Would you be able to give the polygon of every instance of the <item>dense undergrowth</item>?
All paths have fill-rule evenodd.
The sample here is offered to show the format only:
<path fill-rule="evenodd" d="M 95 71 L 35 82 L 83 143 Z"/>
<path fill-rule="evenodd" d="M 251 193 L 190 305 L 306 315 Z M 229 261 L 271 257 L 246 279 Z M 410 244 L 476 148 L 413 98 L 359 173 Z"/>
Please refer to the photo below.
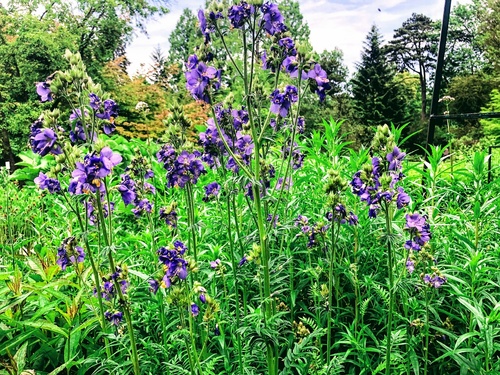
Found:
<path fill-rule="evenodd" d="M 243 63 L 231 59 L 245 90 L 239 103 L 233 97 L 211 107 L 214 115 L 194 139 L 183 113 L 171 120 L 163 142 L 107 137 L 113 130 L 117 107 L 87 75 L 78 55 L 66 54 L 72 68 L 37 86 L 42 99 L 61 98 L 32 125 L 30 143 L 34 153 L 24 153 L 21 168 L 11 177 L 2 169 L 0 205 L 0 358 L 6 374 L 309 374 L 490 374 L 499 373 L 499 225 L 499 179 L 488 182 L 488 154 L 479 152 L 469 155 L 455 153 L 453 162 L 444 148 L 432 147 L 423 162 L 416 156 L 405 155 L 401 129 L 379 126 L 369 149 L 353 150 L 340 132 L 341 122 L 325 121 L 322 128 L 303 138 L 304 123 L 298 115 L 301 95 L 309 88 L 321 97 L 328 81 L 321 67 L 296 50 L 272 5 L 250 10 L 243 3 L 228 13 L 229 29 L 216 13 L 199 14 L 206 43 L 202 54 L 207 61 L 210 37 L 228 32 L 242 32 Z M 186 66 L 187 88 L 197 100 L 215 102 L 222 73 L 193 54 Z M 263 63 L 272 74 L 263 79 L 257 72 L 255 50 L 264 45 L 273 56 Z M 56 107 L 65 99 L 72 108 L 69 122 Z M 287 81 L 279 85 L 280 68 Z M 261 93 L 267 86 L 270 96 Z"/>

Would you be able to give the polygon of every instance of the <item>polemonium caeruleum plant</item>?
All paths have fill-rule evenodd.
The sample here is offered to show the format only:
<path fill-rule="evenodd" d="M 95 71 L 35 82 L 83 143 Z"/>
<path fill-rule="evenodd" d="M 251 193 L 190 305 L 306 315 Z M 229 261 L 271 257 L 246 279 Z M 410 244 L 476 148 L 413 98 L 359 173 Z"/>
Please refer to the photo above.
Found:
<path fill-rule="evenodd" d="M 113 254 L 113 228 L 112 213 L 114 209 L 113 191 L 118 190 L 127 203 L 133 202 L 142 209 L 147 205 L 137 200 L 131 180 L 124 176 L 121 184 L 117 187 L 111 185 L 114 168 L 122 162 L 122 157 L 113 151 L 99 138 L 99 134 L 111 134 L 115 128 L 114 120 L 118 115 L 118 106 L 112 99 L 106 98 L 99 85 L 95 85 L 87 73 L 79 55 L 67 51 L 65 56 L 71 66 L 68 70 L 56 72 L 45 81 L 37 84 L 37 92 L 44 103 L 57 99 L 58 103 L 65 102 L 71 108 L 69 118 L 64 119 L 59 108 L 44 111 L 41 117 L 31 125 L 30 144 L 33 151 L 41 156 L 54 155 L 56 164 L 47 174 L 41 173 L 35 181 L 39 188 L 60 196 L 77 218 L 80 229 L 78 237 L 72 236 L 64 240 L 58 251 L 57 264 L 64 270 L 71 265 L 78 267 L 88 256 L 94 279 L 94 293 L 98 301 L 101 329 L 107 333 L 106 322 L 113 326 L 119 326 L 125 317 L 130 341 L 133 370 L 136 375 L 140 374 L 137 349 L 128 297 L 129 285 L 127 267 L 116 263 Z M 91 238 L 97 238 L 99 252 L 95 253 L 90 244 Z M 111 352 L 108 339 L 105 335 L 105 349 L 109 359 Z M 106 253 L 107 263 L 99 256 Z M 76 243 L 84 243 L 85 250 Z"/>
<path fill-rule="evenodd" d="M 296 45 L 288 33 L 284 18 L 276 4 L 258 1 L 248 2 L 243 1 L 225 10 L 214 4 L 208 10 L 200 10 L 198 14 L 200 29 L 204 36 L 204 43 L 186 62 L 186 87 L 195 100 L 211 104 L 212 118 L 208 121 L 206 131 L 200 134 L 200 142 L 204 151 L 201 155 L 185 154 L 182 173 L 176 164 L 184 151 L 178 150 L 172 151 L 169 145 L 165 146 L 161 161 L 165 163 L 169 175 L 178 186 L 188 186 L 200 171 L 197 160 L 204 160 L 210 168 L 221 169 L 220 175 L 230 174 L 245 181 L 241 187 L 246 190 L 247 202 L 253 207 L 254 219 L 258 234 L 258 242 L 253 245 L 251 252 L 243 256 L 240 266 L 253 259 L 259 266 L 259 279 L 263 281 L 261 299 L 264 324 L 271 325 L 276 313 L 276 307 L 272 298 L 271 281 L 269 232 L 277 223 L 277 213 L 285 198 L 285 187 L 292 185 L 292 171 L 301 167 L 303 158 L 296 142 L 297 135 L 303 131 L 304 121 L 299 119 L 300 101 L 305 89 L 309 87 L 323 100 L 330 83 L 326 74 L 319 64 L 309 59 L 304 48 Z M 219 38 L 237 76 L 230 78 L 243 84 L 243 101 L 237 105 L 231 102 L 218 102 L 218 92 L 223 84 L 223 72 L 218 67 L 222 62 L 213 61 L 212 40 Z M 281 166 L 277 169 L 271 165 L 271 155 L 269 151 L 278 130 L 286 140 L 281 153 Z M 268 340 L 267 345 L 267 362 L 269 374 L 278 374 L 278 345 Z M 259 72 L 262 68 L 272 74 L 272 80 L 266 101 L 262 94 Z M 226 33 L 237 33 L 241 41 L 241 51 L 230 51 L 226 42 Z M 225 193 L 230 193 L 235 186 L 231 183 Z M 279 180 L 270 184 L 277 174 Z M 281 83 L 280 77 L 290 83 Z"/>
<path fill-rule="evenodd" d="M 395 294 L 395 266 L 396 256 L 395 249 L 397 245 L 396 238 L 393 232 L 393 220 L 396 210 L 402 210 L 410 204 L 410 197 L 400 185 L 405 176 L 402 172 L 403 162 L 406 154 L 399 149 L 388 126 L 384 125 L 378 127 L 372 143 L 372 156 L 371 163 L 366 164 L 361 171 L 356 172 L 351 182 L 352 191 L 368 206 L 368 214 L 371 219 L 383 214 L 385 221 L 385 243 L 387 250 L 388 285 L 389 293 L 389 303 L 387 315 L 386 352 L 386 361 L 385 366 L 387 375 L 391 374 L 391 339 L 393 327 L 394 302 Z M 407 269 L 411 274 L 414 269 L 413 253 L 422 250 L 431 238 L 430 227 L 425 217 L 416 213 L 406 215 L 406 223 L 404 228 L 410 235 L 410 239 L 406 241 L 404 247 L 407 251 L 405 259 Z M 433 275 L 422 274 L 422 279 L 426 287 L 431 286 L 438 288 L 447 280 L 438 272 L 437 268 L 433 268 Z M 425 361 L 425 371 L 427 371 L 427 355 Z M 426 293 L 426 304 L 428 307 L 427 291 Z M 427 335 L 426 349 L 428 345 L 428 333 Z"/>

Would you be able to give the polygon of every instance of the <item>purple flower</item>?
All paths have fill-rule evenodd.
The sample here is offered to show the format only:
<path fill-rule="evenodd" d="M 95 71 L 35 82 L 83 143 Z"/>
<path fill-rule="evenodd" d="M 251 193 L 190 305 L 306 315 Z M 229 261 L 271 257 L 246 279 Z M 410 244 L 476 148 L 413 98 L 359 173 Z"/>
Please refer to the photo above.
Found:
<path fill-rule="evenodd" d="M 203 197 L 203 201 L 207 202 L 215 198 L 219 195 L 220 189 L 220 185 L 216 182 L 212 182 L 204 187 L 205 191 L 205 196 Z"/>
<path fill-rule="evenodd" d="M 159 284 L 160 285 L 158 281 L 154 279 L 149 279 L 148 281 L 150 288 L 149 288 L 152 293 L 155 294 L 156 294 L 159 288 Z"/>
<path fill-rule="evenodd" d="M 215 261 L 211 261 L 210 263 L 210 267 L 213 269 L 216 269 L 221 263 L 220 259 L 216 259 Z"/>
<path fill-rule="evenodd" d="M 254 10 L 253 6 L 244 1 L 240 1 L 242 2 L 238 5 L 232 5 L 228 10 L 228 18 L 230 21 L 232 27 L 239 29 L 244 25 L 245 21 L 249 19 Z"/>
<path fill-rule="evenodd" d="M 410 240 L 406 241 L 405 248 L 414 250 L 418 251 L 431 239 L 430 226 L 426 221 L 426 217 L 422 216 L 417 213 L 412 214 L 406 214 L 406 224 L 404 229 L 410 233 Z"/>
<path fill-rule="evenodd" d="M 246 254 L 239 262 L 239 264 L 238 262 L 239 267 L 243 266 L 244 264 L 248 262 L 248 260 L 246 256 Z"/>
<path fill-rule="evenodd" d="M 191 306 L 191 313 L 193 317 L 196 317 L 199 313 L 199 308 L 197 304 L 196 303 L 192 303 Z"/>
<path fill-rule="evenodd" d="M 86 194 L 90 192 L 94 193 L 98 190 L 104 193 L 104 185 L 101 180 L 103 178 L 110 174 L 113 167 L 121 162 L 122 158 L 119 154 L 113 153 L 109 147 L 103 148 L 98 156 L 94 153 L 86 155 L 83 163 L 77 162 L 76 164 L 76 168 L 72 173 L 72 180 L 70 181 L 69 192 L 73 194 Z"/>
<path fill-rule="evenodd" d="M 32 126 L 31 129 L 32 133 L 30 139 L 31 147 L 33 152 L 39 154 L 40 156 L 44 156 L 50 153 L 56 155 L 62 154 L 62 150 L 57 143 L 58 137 L 56 133 L 52 129 L 48 128 L 38 128 Z"/>
<path fill-rule="evenodd" d="M 48 176 L 41 172 L 40 172 L 38 177 L 34 179 L 35 184 L 42 190 L 46 189 L 52 194 L 57 193 L 61 191 L 60 182 L 56 179 L 49 178 Z"/>
<path fill-rule="evenodd" d="M 282 32 L 286 31 L 286 27 L 283 22 L 283 17 L 280 12 L 277 4 L 272 4 L 268 2 L 261 6 L 261 10 L 263 14 L 262 21 L 263 26 L 266 32 L 271 35 Z"/>
<path fill-rule="evenodd" d="M 200 301 L 204 304 L 207 302 L 206 295 L 203 293 L 202 292 L 199 296 Z"/>
<path fill-rule="evenodd" d="M 47 82 L 38 82 L 36 85 L 36 90 L 37 94 L 42 98 L 40 98 L 41 102 L 51 101 L 53 100 L 52 95 L 50 88 L 50 84 Z"/>
<path fill-rule="evenodd" d="M 111 121 L 109 122 L 114 122 L 114 120 L 118 115 L 118 106 L 114 100 L 110 99 L 106 99 L 103 103 L 103 111 L 100 111 L 102 112 L 96 114 L 96 117 L 101 119 Z"/>
<path fill-rule="evenodd" d="M 159 261 L 163 264 L 165 269 L 165 273 L 163 279 L 164 286 L 168 288 L 171 285 L 172 281 L 176 278 L 183 280 L 187 278 L 187 261 L 181 257 L 187 250 L 186 246 L 180 241 L 176 241 L 173 247 L 165 248 L 167 247 L 161 247 L 157 252 L 159 255 Z"/>
<path fill-rule="evenodd" d="M 122 180 L 120 185 L 118 185 L 117 189 L 120 193 L 125 205 L 131 204 L 136 200 L 135 183 L 128 174 L 122 174 L 121 176 L 121 180 Z"/>
<path fill-rule="evenodd" d="M 291 78 L 297 78 L 298 76 L 298 68 L 299 64 L 296 56 L 288 56 L 283 60 L 282 65 L 283 68 L 285 72 L 289 74 Z"/>
<path fill-rule="evenodd" d="M 410 199 L 409 195 L 405 193 L 403 188 L 402 187 L 398 187 L 398 192 L 396 200 L 397 208 L 400 209 L 407 206 L 410 203 Z"/>
<path fill-rule="evenodd" d="M 388 153 L 386 157 L 389 162 L 388 170 L 392 171 L 396 171 L 401 170 L 402 166 L 401 164 L 406 155 L 403 151 L 402 153 L 399 148 L 395 146 L 392 152 Z"/>
<path fill-rule="evenodd" d="M 291 85 L 287 85 L 285 89 L 283 93 L 282 93 L 277 89 L 272 93 L 270 97 L 271 101 L 271 106 L 270 111 L 283 117 L 287 116 L 291 106 L 291 104 L 297 102 L 298 98 L 298 93 L 296 87 Z"/>
<path fill-rule="evenodd" d="M 64 239 L 61 245 L 58 249 L 58 258 L 56 262 L 61 268 L 64 271 L 68 265 L 75 265 L 84 261 L 85 255 L 84 250 L 80 246 L 76 246 L 76 241 L 75 237 L 69 237 Z"/>
<path fill-rule="evenodd" d="M 293 169 L 296 170 L 302 167 L 305 156 L 306 155 L 302 154 L 298 145 L 295 141 L 293 144 L 291 148 L 289 143 L 288 145 L 282 147 L 281 152 L 282 150 L 282 157 L 286 160 L 289 156 L 291 151 L 292 156 L 291 159 L 291 164 Z"/>
<path fill-rule="evenodd" d="M 159 212 L 160 218 L 162 220 L 164 220 L 167 225 L 171 228 L 176 228 L 177 226 L 177 213 L 175 210 L 174 206 L 172 206 L 168 208 L 161 208 Z"/>
<path fill-rule="evenodd" d="M 107 310 L 104 314 L 106 319 L 113 325 L 115 326 L 119 326 L 123 318 L 123 313 L 119 311 L 116 311 L 112 313 L 108 311 Z"/>
<path fill-rule="evenodd" d="M 247 124 L 249 120 L 249 116 L 247 111 L 244 110 L 243 106 L 241 110 L 231 110 L 231 114 L 233 118 L 233 122 L 234 128 L 238 131 L 242 129 L 243 124 Z"/>
<path fill-rule="evenodd" d="M 132 211 L 136 217 L 140 217 L 144 212 L 151 214 L 152 213 L 153 205 L 148 199 L 145 198 L 138 201 L 136 206 Z"/>
<path fill-rule="evenodd" d="M 324 100 L 326 96 L 326 91 L 330 89 L 331 87 L 329 83 L 329 78 L 328 80 L 326 72 L 319 64 L 315 64 L 312 70 L 308 71 L 307 78 L 314 80 L 316 88 L 315 93 L 318 94 L 320 101 Z M 305 78 L 304 76 L 303 74 L 303 78 Z"/>
<path fill-rule="evenodd" d="M 408 258 L 406 263 L 406 267 L 409 273 L 412 274 L 414 271 L 415 270 L 414 263 L 410 258 Z"/>
<path fill-rule="evenodd" d="M 220 78 L 221 72 L 215 68 L 207 66 L 202 62 L 198 62 L 198 59 L 196 55 L 192 55 L 188 60 L 187 66 L 189 70 L 185 72 L 186 82 L 186 87 L 195 100 L 200 100 L 210 104 L 210 99 L 208 91 L 210 85 L 217 90 L 220 86 Z"/>
<path fill-rule="evenodd" d="M 95 111 L 98 111 L 100 108 L 102 104 L 101 99 L 94 93 L 90 93 L 89 96 L 89 104 L 91 108 Z"/>
<path fill-rule="evenodd" d="M 198 12 L 198 18 L 201 32 L 204 37 L 204 44 L 208 44 L 210 41 L 210 34 L 213 30 L 212 29 L 207 27 L 207 21 L 205 17 L 205 12 L 201 8 Z"/>
<path fill-rule="evenodd" d="M 437 289 L 441 287 L 447 281 L 446 277 L 433 273 L 432 275 L 426 274 L 423 276 L 423 280 L 425 284 L 431 287 L 433 287 Z"/>

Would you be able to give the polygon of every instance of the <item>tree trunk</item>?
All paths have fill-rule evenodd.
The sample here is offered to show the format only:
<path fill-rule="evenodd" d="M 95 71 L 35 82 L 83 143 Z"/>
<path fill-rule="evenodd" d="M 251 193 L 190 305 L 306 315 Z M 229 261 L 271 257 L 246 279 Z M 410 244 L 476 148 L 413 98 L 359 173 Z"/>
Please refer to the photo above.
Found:
<path fill-rule="evenodd" d="M 5 162 L 9 162 L 10 164 L 10 173 L 14 172 L 16 168 L 15 163 L 15 158 L 10 144 L 9 135 L 7 129 L 3 128 L 2 128 L 0 132 L 1 143 L 2 147 L 2 158 Z"/>

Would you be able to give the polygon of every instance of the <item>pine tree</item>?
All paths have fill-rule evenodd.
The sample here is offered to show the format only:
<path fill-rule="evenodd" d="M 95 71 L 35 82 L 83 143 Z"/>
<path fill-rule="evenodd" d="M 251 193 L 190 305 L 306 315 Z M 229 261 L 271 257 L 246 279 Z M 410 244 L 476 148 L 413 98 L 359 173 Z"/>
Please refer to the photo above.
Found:
<path fill-rule="evenodd" d="M 357 71 L 351 81 L 354 106 L 358 120 L 362 125 L 371 126 L 375 126 L 391 122 L 397 125 L 404 123 L 408 118 L 406 111 L 406 101 L 402 92 L 401 87 L 395 80 L 395 71 L 388 61 L 382 46 L 383 41 L 377 27 L 374 24 L 367 36 L 364 49 L 361 56 L 361 62 L 357 64 Z"/>

